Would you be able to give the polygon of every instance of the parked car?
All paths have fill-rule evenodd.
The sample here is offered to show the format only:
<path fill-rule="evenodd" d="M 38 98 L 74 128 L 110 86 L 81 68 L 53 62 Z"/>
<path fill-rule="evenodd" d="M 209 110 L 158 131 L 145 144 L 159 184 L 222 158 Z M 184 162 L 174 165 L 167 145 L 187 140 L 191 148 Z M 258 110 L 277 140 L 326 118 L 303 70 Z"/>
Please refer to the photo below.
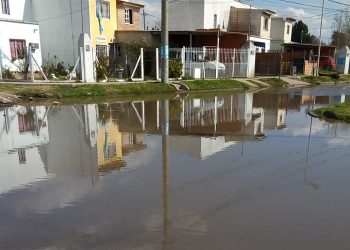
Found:
<path fill-rule="evenodd" d="M 215 61 L 207 61 L 205 64 L 205 69 L 207 69 L 216 70 L 216 66 L 217 62 Z M 219 62 L 218 63 L 218 68 L 219 72 L 220 72 L 224 73 L 226 69 L 225 65 L 223 63 Z"/>
<path fill-rule="evenodd" d="M 334 70 L 336 69 L 336 64 L 334 59 L 330 56 L 322 56 L 320 57 L 320 61 L 319 65 L 321 69 L 325 69 Z"/>

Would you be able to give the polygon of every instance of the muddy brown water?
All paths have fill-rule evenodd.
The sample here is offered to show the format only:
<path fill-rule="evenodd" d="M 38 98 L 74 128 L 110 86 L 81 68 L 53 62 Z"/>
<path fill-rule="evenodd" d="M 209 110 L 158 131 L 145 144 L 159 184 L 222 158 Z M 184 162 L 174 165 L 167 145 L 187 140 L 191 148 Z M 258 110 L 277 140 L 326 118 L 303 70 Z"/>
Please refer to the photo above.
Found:
<path fill-rule="evenodd" d="M 350 201 L 349 197 L 350 183 L 350 124 L 318 120 L 307 115 L 308 109 L 350 100 L 350 89 L 346 87 L 295 89 L 280 93 L 208 94 L 202 98 L 195 96 L 178 96 L 168 100 L 109 101 L 105 103 L 52 106 L 22 106 L 6 107 L 0 111 L 0 249 L 350 249 Z"/>

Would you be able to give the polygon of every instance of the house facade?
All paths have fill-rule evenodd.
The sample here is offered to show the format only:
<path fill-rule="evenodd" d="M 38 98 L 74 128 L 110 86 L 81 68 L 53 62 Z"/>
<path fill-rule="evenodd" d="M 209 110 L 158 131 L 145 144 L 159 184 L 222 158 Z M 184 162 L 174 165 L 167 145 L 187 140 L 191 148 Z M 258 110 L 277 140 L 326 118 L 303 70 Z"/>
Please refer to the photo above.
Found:
<path fill-rule="evenodd" d="M 1 0 L 0 19 L 0 67 L 3 69 L 8 69 L 11 71 L 19 71 L 23 70 L 23 61 L 31 46 L 31 52 L 40 66 L 42 62 L 40 36 L 40 32 L 38 23 L 32 21 L 32 16 L 31 7 L 27 0 L 22 0 L 12 1 L 6 0 Z M 36 71 L 37 67 L 35 67 Z"/>
<path fill-rule="evenodd" d="M 74 65 L 79 56 L 78 40 L 81 33 L 87 33 L 90 37 L 92 46 L 97 55 L 107 53 L 109 43 L 113 42 L 114 36 L 114 32 L 117 27 L 117 23 L 116 0 L 83 0 L 79 1 L 65 0 L 58 1 L 50 0 L 31 0 L 31 6 L 33 15 L 33 19 L 39 23 L 41 31 L 41 39 L 43 56 L 44 60 L 51 60 L 56 56 L 58 61 L 63 61 L 65 66 L 70 65 Z"/>
<path fill-rule="evenodd" d="M 264 9 L 259 9 L 246 5 L 241 5 L 240 7 L 236 6 L 232 6 L 230 9 L 230 17 L 228 26 L 228 30 L 232 32 L 242 32 L 247 33 L 251 42 L 256 46 L 258 51 L 269 51 L 271 44 L 271 18 L 274 13 L 273 11 Z"/>
<path fill-rule="evenodd" d="M 270 50 L 271 40 L 271 17 L 276 12 L 269 10 L 259 9 L 239 2 L 234 0 L 229 1 L 215 0 L 191 0 L 187 1 L 171 1 L 169 4 L 169 31 L 193 31 L 207 29 L 219 29 L 222 31 L 244 33 L 248 34 L 249 38 L 260 51 L 266 51 Z"/>
<path fill-rule="evenodd" d="M 125 1 L 119 0 L 121 1 L 117 1 L 117 29 L 118 31 L 123 30 L 128 30 L 137 31 L 141 30 L 141 11 L 144 7 L 144 5 L 127 1 Z"/>
<path fill-rule="evenodd" d="M 293 25 L 296 20 L 294 18 L 286 17 L 273 16 L 271 20 L 271 50 L 278 51 L 282 50 L 282 44 L 291 42 L 292 30 Z"/>

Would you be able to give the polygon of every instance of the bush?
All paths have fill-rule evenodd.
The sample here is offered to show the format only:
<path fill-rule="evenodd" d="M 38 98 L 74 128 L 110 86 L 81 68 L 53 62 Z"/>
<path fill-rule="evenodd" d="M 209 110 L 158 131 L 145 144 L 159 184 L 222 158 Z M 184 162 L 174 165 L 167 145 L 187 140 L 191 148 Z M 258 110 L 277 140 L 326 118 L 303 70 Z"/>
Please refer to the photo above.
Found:
<path fill-rule="evenodd" d="M 10 69 L 10 67 L 8 67 L 4 66 L 2 69 L 2 78 L 5 79 L 15 79 L 14 75 L 13 74 Z"/>
<path fill-rule="evenodd" d="M 99 56 L 96 61 L 95 63 L 96 71 L 96 75 L 97 81 L 101 80 L 105 80 L 106 79 L 110 76 L 109 71 L 109 58 L 106 56 Z"/>
<path fill-rule="evenodd" d="M 182 68 L 183 70 L 183 65 L 181 61 L 182 60 L 176 59 L 171 59 L 173 60 L 169 60 L 169 77 L 172 78 L 177 78 L 181 77 L 182 73 L 183 73 Z"/>

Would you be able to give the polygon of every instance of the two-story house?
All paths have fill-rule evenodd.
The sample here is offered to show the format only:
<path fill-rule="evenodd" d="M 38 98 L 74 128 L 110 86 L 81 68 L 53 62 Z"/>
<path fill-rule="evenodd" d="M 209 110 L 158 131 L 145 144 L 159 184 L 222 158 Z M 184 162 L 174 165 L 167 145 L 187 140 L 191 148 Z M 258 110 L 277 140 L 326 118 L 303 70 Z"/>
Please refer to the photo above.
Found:
<path fill-rule="evenodd" d="M 71 0 L 30 0 L 31 4 L 33 19 L 39 23 L 41 32 L 41 38 L 43 57 L 45 60 L 49 60 L 56 56 L 59 61 L 63 61 L 65 65 L 74 65 L 79 56 L 78 42 L 80 34 L 85 33 L 90 36 L 93 49 L 97 55 L 108 53 L 108 45 L 114 40 L 114 33 L 117 28 L 117 13 L 116 8 L 117 4 L 117 0 L 83 0 L 79 1 Z"/>
<path fill-rule="evenodd" d="M 42 64 L 39 26 L 37 22 L 33 22 L 30 2 L 26 0 L 9 1 L 11 0 L 1 0 L 0 19 L 0 67 L 9 69 L 12 71 L 20 71 L 23 67 L 23 60 L 31 47 L 31 51 L 39 65 Z"/>
<path fill-rule="evenodd" d="M 286 17 L 274 16 L 272 17 L 271 28 L 271 50 L 276 50 L 280 51 L 282 48 L 282 44 L 291 42 L 292 30 L 293 25 L 296 20 L 294 18 Z"/>
<path fill-rule="evenodd" d="M 270 10 L 260 9 L 247 5 L 239 4 L 242 6 L 231 6 L 229 22 L 228 27 L 228 31 L 235 32 L 242 32 L 247 33 L 250 41 L 256 46 L 258 51 L 269 51 L 271 42 L 271 16 L 276 13 Z"/>
<path fill-rule="evenodd" d="M 271 17 L 276 12 L 269 10 L 259 9 L 234 0 L 229 1 L 215 0 L 190 0 L 186 1 L 171 1 L 169 4 L 169 31 L 193 31 L 207 29 L 219 29 L 223 31 L 244 33 L 248 34 L 248 37 L 260 51 L 266 51 L 270 50 L 271 30 Z"/>

